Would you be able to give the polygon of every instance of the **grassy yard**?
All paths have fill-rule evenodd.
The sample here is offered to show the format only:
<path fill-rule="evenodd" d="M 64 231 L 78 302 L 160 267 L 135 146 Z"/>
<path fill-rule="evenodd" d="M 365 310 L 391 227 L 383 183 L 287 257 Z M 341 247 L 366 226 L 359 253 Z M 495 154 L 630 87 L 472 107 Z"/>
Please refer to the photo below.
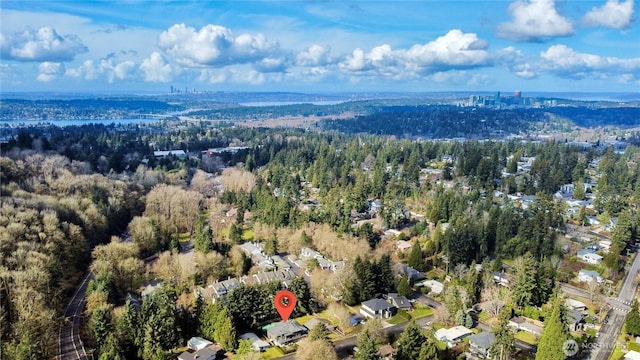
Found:
<path fill-rule="evenodd" d="M 278 347 L 272 347 L 263 352 L 262 355 L 262 359 L 272 359 L 280 357 L 284 355 L 284 352 Z"/>
<path fill-rule="evenodd" d="M 537 344 L 537 340 L 536 336 L 528 332 L 524 331 L 520 331 L 514 335 L 515 338 L 521 340 L 530 344 L 535 345 Z"/>
<path fill-rule="evenodd" d="M 432 315 L 434 311 L 432 308 L 428 307 L 416 307 L 410 314 L 412 318 L 413 319 L 417 319 Z"/>
<path fill-rule="evenodd" d="M 616 344 L 609 358 L 609 360 L 619 360 L 623 358 L 625 353 L 619 344 Z"/>
<path fill-rule="evenodd" d="M 489 320 L 492 317 L 484 311 L 479 313 L 478 318 L 479 320 L 484 322 L 485 321 Z"/>

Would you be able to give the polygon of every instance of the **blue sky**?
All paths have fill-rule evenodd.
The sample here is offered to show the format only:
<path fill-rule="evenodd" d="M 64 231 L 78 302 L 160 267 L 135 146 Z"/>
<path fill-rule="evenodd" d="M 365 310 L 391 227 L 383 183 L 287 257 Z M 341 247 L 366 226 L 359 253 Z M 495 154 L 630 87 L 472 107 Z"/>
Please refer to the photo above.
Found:
<path fill-rule="evenodd" d="M 5 1 L 0 1 L 0 69 L 1 91 L 144 92 L 166 92 L 172 87 L 216 91 L 368 92 L 373 91 L 473 91 L 618 92 L 640 92 L 640 28 L 633 0 L 564 1 L 544 0 L 492 1 L 237 1 Z"/>

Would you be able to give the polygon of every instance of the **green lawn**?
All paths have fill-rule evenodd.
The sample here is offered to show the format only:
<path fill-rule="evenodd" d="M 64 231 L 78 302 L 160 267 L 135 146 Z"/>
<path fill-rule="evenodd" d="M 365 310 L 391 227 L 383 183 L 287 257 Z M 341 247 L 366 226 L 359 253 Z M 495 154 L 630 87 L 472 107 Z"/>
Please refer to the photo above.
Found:
<path fill-rule="evenodd" d="M 520 331 L 514 335 L 515 338 L 526 342 L 530 344 L 535 345 L 537 344 L 537 340 L 536 336 L 528 332 L 524 331 Z"/>
<path fill-rule="evenodd" d="M 390 324 L 394 325 L 409 321 L 411 320 L 411 315 L 410 315 L 407 313 L 399 313 L 397 314 L 385 322 L 387 322 Z M 407 316 L 408 314 L 408 318 Z"/>
<path fill-rule="evenodd" d="M 263 352 L 262 355 L 262 359 L 272 359 L 284 356 L 284 352 L 278 347 L 272 347 Z"/>
<path fill-rule="evenodd" d="M 619 360 L 623 358 L 625 353 L 619 344 L 616 344 L 609 358 L 609 360 Z"/>
<path fill-rule="evenodd" d="M 492 317 L 490 315 L 485 312 L 480 312 L 478 316 L 479 320 L 488 320 Z"/>
<path fill-rule="evenodd" d="M 631 351 L 631 350 L 635 351 L 640 352 L 640 344 L 635 343 L 635 340 L 631 339 L 627 344 L 627 349 Z"/>
<path fill-rule="evenodd" d="M 413 319 L 417 319 L 432 315 L 433 313 L 433 309 L 429 307 L 416 307 L 410 314 L 412 318 Z"/>

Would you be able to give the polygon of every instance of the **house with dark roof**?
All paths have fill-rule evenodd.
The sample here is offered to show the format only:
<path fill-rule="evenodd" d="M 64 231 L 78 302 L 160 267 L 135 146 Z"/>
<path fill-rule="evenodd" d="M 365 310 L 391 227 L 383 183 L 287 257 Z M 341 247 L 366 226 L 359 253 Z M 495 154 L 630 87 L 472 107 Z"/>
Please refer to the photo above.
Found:
<path fill-rule="evenodd" d="M 378 317 L 383 318 L 389 318 L 395 315 L 397 311 L 397 307 L 390 303 L 382 299 L 376 298 L 362 302 L 360 312 L 364 317 L 374 318 Z"/>
<path fill-rule="evenodd" d="M 267 331 L 267 337 L 274 345 L 279 346 L 284 346 L 303 338 L 307 336 L 308 330 L 307 328 L 301 325 L 295 320 L 289 320 L 286 322 L 278 322 L 273 324 Z"/>
<path fill-rule="evenodd" d="M 484 331 L 481 333 L 469 336 L 469 352 L 473 358 L 480 359 L 489 359 L 491 355 L 489 354 L 489 350 L 493 344 L 496 340 L 496 336 L 492 332 Z"/>
<path fill-rule="evenodd" d="M 396 307 L 396 308 L 404 310 L 410 310 L 412 306 L 408 299 L 404 296 L 397 295 L 399 294 L 397 293 L 389 293 L 387 296 L 387 302 L 388 302 Z"/>
<path fill-rule="evenodd" d="M 215 360 L 217 356 L 217 353 L 222 349 L 213 345 L 201 349 L 194 352 L 186 351 L 179 355 L 177 359 L 180 360 Z"/>
<path fill-rule="evenodd" d="M 478 359 L 489 359 L 490 355 L 489 351 L 492 345 L 496 340 L 495 336 L 492 332 L 483 331 L 481 333 L 469 336 L 469 351 L 472 356 Z"/>

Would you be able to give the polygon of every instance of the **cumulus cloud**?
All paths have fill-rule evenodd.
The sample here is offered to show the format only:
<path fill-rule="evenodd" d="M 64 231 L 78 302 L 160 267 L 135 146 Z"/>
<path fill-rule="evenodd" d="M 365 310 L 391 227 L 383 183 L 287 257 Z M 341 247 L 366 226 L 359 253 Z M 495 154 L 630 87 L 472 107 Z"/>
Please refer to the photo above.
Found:
<path fill-rule="evenodd" d="M 521 42 L 543 42 L 555 37 L 562 37 L 574 34 L 573 25 L 570 20 L 560 15 L 555 6 L 554 0 L 519 0 L 509 5 L 508 12 L 513 18 L 511 22 L 501 23 L 497 29 L 497 35 L 506 39 Z"/>
<path fill-rule="evenodd" d="M 5 34 L 0 34 L 0 54 L 2 59 L 21 61 L 48 62 L 57 62 L 72 61 L 77 54 L 85 53 L 89 50 L 82 42 L 78 36 L 72 34 L 60 36 L 52 26 L 43 26 L 36 30 L 28 28 L 21 33 Z"/>
<path fill-rule="evenodd" d="M 131 61 L 125 61 L 118 63 L 113 62 L 114 57 L 108 55 L 106 58 L 102 59 L 96 64 L 91 60 L 84 61 L 82 65 L 77 68 L 67 69 L 65 75 L 76 78 L 81 78 L 87 80 L 93 80 L 101 78 L 105 78 L 109 83 L 113 83 L 116 80 L 122 80 L 131 77 L 134 69 L 135 69 L 135 62 Z"/>
<path fill-rule="evenodd" d="M 588 26 L 601 26 L 616 29 L 622 29 L 629 28 L 632 23 L 632 17 L 634 6 L 634 0 L 628 0 L 622 3 L 617 0 L 608 0 L 605 4 L 600 7 L 593 7 L 583 18 L 584 24 Z"/>
<path fill-rule="evenodd" d="M 139 69 L 143 71 L 145 77 L 145 81 L 150 82 L 168 82 L 172 80 L 172 76 L 173 70 L 170 64 L 169 65 L 161 54 L 157 52 L 153 52 L 149 58 L 145 59 L 139 67 Z"/>
<path fill-rule="evenodd" d="M 52 62 L 42 62 L 38 67 L 38 71 L 37 80 L 41 82 L 50 82 L 56 79 L 63 74 L 65 69 L 64 64 L 60 63 Z"/>
<path fill-rule="evenodd" d="M 444 71 L 466 69 L 490 65 L 492 60 L 490 54 L 487 50 L 488 46 L 487 42 L 478 38 L 475 33 L 465 33 L 456 29 L 428 43 L 415 45 L 407 50 L 395 50 L 386 44 L 374 48 L 366 54 L 361 48 L 356 49 L 339 64 L 340 69 L 346 73 L 382 75 L 395 78 L 412 77 L 431 74 Z"/>
<path fill-rule="evenodd" d="M 198 31 L 183 24 L 177 24 L 172 26 L 160 35 L 158 45 L 161 50 L 181 66 L 194 68 L 203 67 L 221 67 L 236 64 L 256 64 L 256 68 L 271 69 L 281 69 L 284 61 L 278 44 L 270 42 L 261 34 L 256 35 L 244 34 L 235 36 L 230 29 L 217 25 L 206 25 Z M 281 59 L 281 65 L 274 67 L 275 59 Z"/>
<path fill-rule="evenodd" d="M 583 53 L 574 50 L 564 45 L 554 45 L 541 53 L 541 68 L 558 76 L 575 79 L 592 78 L 600 78 L 607 77 L 611 75 L 626 75 L 630 74 L 636 77 L 640 75 L 640 58 L 622 59 L 615 57 L 605 57 L 593 54 Z"/>
<path fill-rule="evenodd" d="M 299 66 L 308 67 L 313 67 L 324 66 L 332 62 L 332 60 L 329 55 L 330 51 L 330 47 L 314 44 L 304 49 L 306 50 L 300 52 L 296 55 L 295 64 Z"/>
<path fill-rule="evenodd" d="M 496 63 L 506 67 L 510 72 L 519 77 L 525 79 L 531 79 L 537 77 L 537 73 L 534 68 L 520 50 L 510 46 L 499 51 L 495 55 Z"/>

